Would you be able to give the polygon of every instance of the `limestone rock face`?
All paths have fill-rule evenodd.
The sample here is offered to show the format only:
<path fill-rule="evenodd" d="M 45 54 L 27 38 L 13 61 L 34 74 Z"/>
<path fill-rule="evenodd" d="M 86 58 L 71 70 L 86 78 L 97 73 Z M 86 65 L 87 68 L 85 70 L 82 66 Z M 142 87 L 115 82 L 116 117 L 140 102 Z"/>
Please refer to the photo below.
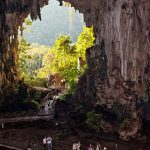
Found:
<path fill-rule="evenodd" d="M 79 99 L 79 101 L 83 101 L 90 106 L 100 105 L 115 113 L 119 119 L 123 119 L 127 118 L 130 120 L 127 128 L 122 130 L 118 132 L 123 139 L 135 138 L 139 131 L 141 127 L 141 118 L 142 110 L 139 106 L 139 101 L 142 100 L 148 101 L 150 92 L 149 88 L 150 86 L 150 1 L 148 0 L 102 0 L 69 0 L 72 4 L 72 5 L 84 14 L 84 18 L 86 25 L 90 27 L 93 26 L 96 39 L 96 46 L 93 47 L 87 50 L 87 61 L 89 68 L 85 75 L 79 82 L 76 97 L 75 99 Z"/>
<path fill-rule="evenodd" d="M 126 127 L 121 130 L 117 131 L 122 139 L 128 139 L 136 137 L 141 127 L 141 117 L 142 111 L 138 104 L 139 100 L 148 100 L 150 96 L 150 0 L 73 0 L 64 0 L 69 2 L 84 15 L 84 19 L 87 26 L 88 27 L 94 26 L 95 43 L 97 45 L 87 50 L 87 63 L 89 68 L 79 82 L 76 94 L 76 99 L 85 104 L 89 107 L 93 107 L 99 105 L 116 114 L 117 118 L 120 120 L 127 118 L 129 122 Z M 9 95 L 12 91 L 13 85 L 18 79 L 18 49 L 17 51 L 18 43 L 17 39 L 19 26 L 21 27 L 25 17 L 30 13 L 32 19 L 41 18 L 40 13 L 40 7 L 48 3 L 48 0 L 0 0 L 0 97 L 2 100 L 5 95 Z M 62 5 L 62 0 L 58 0 L 61 2 Z"/>

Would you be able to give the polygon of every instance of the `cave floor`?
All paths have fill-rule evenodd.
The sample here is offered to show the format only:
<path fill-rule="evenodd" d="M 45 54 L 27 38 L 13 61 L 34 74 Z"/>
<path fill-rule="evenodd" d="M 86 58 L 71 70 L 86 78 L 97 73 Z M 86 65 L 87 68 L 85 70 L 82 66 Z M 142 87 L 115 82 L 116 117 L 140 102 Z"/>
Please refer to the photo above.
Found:
<path fill-rule="evenodd" d="M 8 125 L 4 130 L 0 130 L 0 134 L 7 135 L 11 134 L 14 137 L 18 135 L 19 135 L 24 138 L 23 142 L 27 144 L 33 137 L 35 138 L 36 136 L 36 142 L 37 146 L 39 149 L 37 150 L 42 150 L 42 139 L 46 136 L 50 135 L 52 137 L 54 150 L 70 150 L 72 149 L 72 145 L 74 141 L 80 141 L 82 146 L 81 150 L 82 150 L 86 149 L 87 145 L 91 143 L 95 146 L 97 141 L 101 142 L 102 147 L 106 146 L 109 150 L 115 150 L 115 145 L 117 142 L 118 146 L 118 150 L 138 150 L 139 145 L 142 145 L 143 149 L 144 150 L 150 150 L 150 144 L 146 145 L 144 145 L 134 142 L 135 143 L 124 142 L 118 139 L 114 136 L 112 136 L 105 134 L 106 135 L 101 134 L 97 134 L 90 132 L 83 131 L 80 127 L 75 129 L 71 128 L 71 130 L 66 129 L 63 125 L 59 126 L 60 125 L 56 126 L 56 124 L 51 122 L 37 122 L 35 123 L 26 123 L 18 125 Z"/>

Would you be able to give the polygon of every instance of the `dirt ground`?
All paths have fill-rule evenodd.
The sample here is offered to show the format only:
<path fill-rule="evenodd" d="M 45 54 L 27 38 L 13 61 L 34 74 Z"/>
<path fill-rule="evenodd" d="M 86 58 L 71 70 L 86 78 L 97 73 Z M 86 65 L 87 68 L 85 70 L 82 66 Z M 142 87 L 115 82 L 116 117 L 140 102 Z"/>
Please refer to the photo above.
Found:
<path fill-rule="evenodd" d="M 36 143 L 39 148 L 39 150 L 42 150 L 42 139 L 46 136 L 51 136 L 53 140 L 53 149 L 56 150 L 70 150 L 72 149 L 72 145 L 74 141 L 80 141 L 81 143 L 81 150 L 86 150 L 86 148 L 89 144 L 93 144 L 95 148 L 96 146 L 97 140 L 101 145 L 102 147 L 106 146 L 109 150 L 115 150 L 115 144 L 119 145 L 118 146 L 118 150 L 138 150 L 139 146 L 142 146 L 143 150 L 150 150 L 150 144 L 141 144 L 134 142 L 125 142 L 120 140 L 115 137 L 117 136 L 109 135 L 105 134 L 105 135 L 99 133 L 99 134 L 83 131 L 83 129 L 79 128 L 74 129 L 74 128 L 69 127 L 69 131 L 64 124 L 59 125 L 61 124 L 54 122 L 45 122 L 41 121 L 43 122 L 27 123 L 17 124 L 11 125 L 7 125 L 5 129 L 4 130 L 0 130 L 0 134 L 4 134 L 8 135 L 10 132 L 14 133 L 12 134 L 15 138 L 15 135 L 19 135 L 24 138 L 24 143 L 28 143 L 29 139 L 32 139 L 32 137 L 36 137 Z M 4 150 L 2 149 L 0 149 L 0 150 Z"/>

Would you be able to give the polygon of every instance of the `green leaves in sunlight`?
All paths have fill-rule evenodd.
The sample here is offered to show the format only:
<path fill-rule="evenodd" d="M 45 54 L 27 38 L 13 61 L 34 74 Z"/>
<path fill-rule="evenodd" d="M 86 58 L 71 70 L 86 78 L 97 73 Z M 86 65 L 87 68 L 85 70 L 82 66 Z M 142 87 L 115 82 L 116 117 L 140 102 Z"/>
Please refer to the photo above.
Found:
<path fill-rule="evenodd" d="M 72 43 L 72 42 L 69 36 L 63 36 L 61 35 L 56 39 L 55 44 L 53 47 L 49 47 L 43 46 L 43 50 L 41 50 L 42 48 L 41 46 L 33 47 L 28 43 L 24 40 L 21 41 L 20 48 L 20 68 L 21 74 L 25 73 L 33 77 L 34 76 L 37 78 L 45 78 L 48 76 L 58 74 L 64 80 L 67 85 L 67 87 L 74 88 L 79 78 L 84 72 L 86 68 L 86 56 L 85 58 L 86 49 L 94 45 L 94 43 L 93 28 L 86 28 L 85 26 L 84 30 L 79 36 L 76 43 Z"/>
<path fill-rule="evenodd" d="M 79 36 L 76 43 L 76 50 L 78 54 L 78 57 L 82 57 L 84 61 L 86 59 L 85 57 L 86 49 L 92 47 L 90 46 L 94 46 L 94 41 L 95 39 L 93 33 L 93 28 L 89 28 L 85 27 L 84 30 Z"/>
<path fill-rule="evenodd" d="M 62 35 L 55 41 L 55 45 L 49 49 L 48 53 L 46 54 L 45 55 L 43 59 L 43 68 L 40 69 L 38 75 L 43 77 L 43 76 L 51 74 L 60 74 L 60 75 L 68 84 L 71 82 L 77 82 L 77 81 L 79 77 L 86 68 L 86 59 L 85 57 L 86 49 L 94 45 L 94 39 L 93 32 L 93 28 L 84 28 L 84 30 L 78 38 L 77 42 L 76 43 L 72 43 L 71 40 L 69 36 L 62 36 Z M 82 65 L 81 63 L 82 60 Z M 81 65 L 80 67 L 78 66 Z"/>
<path fill-rule="evenodd" d="M 25 81 L 30 84 L 34 84 L 34 86 L 36 82 L 38 86 L 40 82 L 41 83 L 37 76 L 38 71 L 42 66 L 42 61 L 44 54 L 46 54 L 49 48 L 49 47 L 41 45 L 32 44 L 32 45 L 26 41 L 22 38 L 21 37 L 19 44 L 19 64 L 20 76 L 21 78 L 25 78 Z M 43 84 L 43 81 L 42 82 Z"/>

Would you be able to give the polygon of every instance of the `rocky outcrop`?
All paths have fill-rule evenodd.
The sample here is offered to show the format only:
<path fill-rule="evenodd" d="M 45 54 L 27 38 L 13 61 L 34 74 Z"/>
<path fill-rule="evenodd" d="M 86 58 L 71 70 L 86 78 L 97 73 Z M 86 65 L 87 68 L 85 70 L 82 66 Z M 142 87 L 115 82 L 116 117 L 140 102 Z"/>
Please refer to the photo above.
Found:
<path fill-rule="evenodd" d="M 30 14 L 32 19 L 36 19 L 39 17 L 41 20 L 40 11 L 40 7 L 44 6 L 44 4 L 48 4 L 48 0 L 1 0 L 0 3 L 0 100 L 0 105 L 1 105 L 5 97 L 13 94 L 13 92 L 15 89 L 14 84 L 18 83 L 19 78 L 18 65 L 18 42 L 17 38 L 18 36 L 18 30 L 22 31 L 22 25 L 25 19 L 30 12 Z"/>
<path fill-rule="evenodd" d="M 104 107 L 110 111 L 116 114 L 118 120 L 128 119 L 128 123 L 126 127 L 121 130 L 117 130 L 121 137 L 126 140 L 137 136 L 141 126 L 141 117 L 142 111 L 139 104 L 140 100 L 148 100 L 150 96 L 150 25 L 150 4 L 149 0 L 75 0 L 64 0 L 71 3 L 73 7 L 74 7 L 84 14 L 84 18 L 85 22 L 88 27 L 94 26 L 95 42 L 97 45 L 87 50 L 87 62 L 89 68 L 79 82 L 77 90 L 76 99 L 86 104 L 89 109 L 93 106 L 99 105 Z M 13 88 L 13 84 L 18 80 L 18 73 L 17 64 L 18 55 L 17 48 L 18 44 L 17 39 L 19 26 L 21 27 L 25 17 L 30 13 L 32 19 L 41 18 L 40 13 L 40 7 L 47 3 L 48 0 L 1 0 L 0 3 L 0 74 L 0 97 L 10 94 Z M 63 0 L 59 0 L 61 6 Z"/>
<path fill-rule="evenodd" d="M 95 106 L 96 105 L 100 105 L 115 113 L 117 116 L 118 120 L 123 120 L 127 118 L 129 122 L 127 125 L 127 127 L 117 131 L 123 139 L 135 138 L 138 134 L 141 127 L 141 120 L 142 110 L 140 106 L 140 100 L 148 101 L 149 97 L 150 73 L 150 16 L 149 18 L 150 10 L 150 2 L 147 0 L 120 0 L 97 0 L 91 1 L 69 0 L 73 6 L 80 10 L 84 15 L 86 25 L 90 27 L 93 26 L 96 39 L 96 46 L 91 48 L 87 50 L 87 61 L 89 68 L 86 73 L 79 82 L 77 90 L 76 98 L 82 103 L 84 98 L 84 103 Z"/>

